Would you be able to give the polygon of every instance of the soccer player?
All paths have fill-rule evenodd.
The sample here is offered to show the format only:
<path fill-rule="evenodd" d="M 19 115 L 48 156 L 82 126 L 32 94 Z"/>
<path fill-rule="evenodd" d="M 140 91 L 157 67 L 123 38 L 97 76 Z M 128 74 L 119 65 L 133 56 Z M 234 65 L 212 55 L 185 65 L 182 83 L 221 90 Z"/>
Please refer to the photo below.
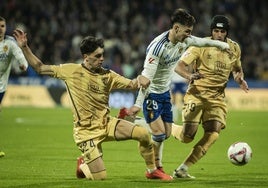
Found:
<path fill-rule="evenodd" d="M 82 64 L 70 63 L 58 65 L 44 65 L 41 60 L 33 54 L 27 43 L 27 39 L 26 34 L 22 30 L 16 29 L 14 35 L 27 60 L 37 73 L 44 75 L 48 75 L 59 79 L 64 80 L 72 105 L 72 110 L 74 119 L 73 130 L 73 137 L 78 147 L 82 153 L 83 159 L 79 158 L 78 160 L 77 177 L 81 178 L 84 177 L 93 180 L 102 180 L 107 178 L 106 170 L 102 156 L 103 156 L 102 143 L 109 141 L 119 141 L 132 139 L 138 141 L 139 145 L 139 150 L 141 155 L 145 161 L 147 169 L 146 173 L 146 177 L 150 179 L 172 180 L 173 178 L 169 175 L 165 174 L 156 168 L 153 148 L 151 139 L 147 129 L 136 125 L 128 121 L 109 116 L 110 110 L 108 105 L 110 90 L 117 89 L 138 89 L 139 85 L 145 88 L 149 86 L 149 81 L 142 76 L 138 76 L 137 79 L 130 80 L 118 74 L 111 70 L 104 69 L 102 66 L 104 59 L 104 44 L 103 40 L 90 36 L 83 38 L 80 44 L 80 49 L 83 59 Z"/>
<path fill-rule="evenodd" d="M 171 28 L 158 36 L 151 42 L 147 48 L 142 75 L 150 80 L 149 88 L 140 90 L 135 103 L 129 110 L 129 115 L 136 116 L 143 106 L 143 114 L 152 131 L 152 137 L 154 145 L 156 162 L 157 168 L 163 171 L 162 159 L 163 141 L 169 137 L 171 133 L 171 126 L 173 122 L 172 107 L 170 93 L 170 86 L 173 73 L 176 65 L 183 52 L 190 46 L 215 46 L 225 50 L 230 46 L 226 43 L 214 40 L 199 38 L 191 35 L 195 22 L 195 18 L 183 9 L 176 9 L 171 17 Z"/>
<path fill-rule="evenodd" d="M 14 38 L 11 36 L 6 35 L 6 19 L 0 16 L 0 112 L 1 110 L 1 104 L 5 93 L 7 88 L 9 76 L 10 74 L 12 63 L 18 63 L 19 67 L 22 71 L 26 71 L 28 64 L 21 50 L 18 46 Z M 0 157 L 2 157 L 6 154 L 2 151 L 0 151 Z"/>
<path fill-rule="evenodd" d="M 201 123 L 204 130 L 204 133 L 201 139 L 196 143 L 188 156 L 178 168 L 173 172 L 173 177 L 182 178 L 195 178 L 188 174 L 188 168 L 200 160 L 207 152 L 214 142 L 218 139 L 220 131 L 226 127 L 226 121 L 227 109 L 225 99 L 225 90 L 229 76 L 232 72 L 235 81 L 239 84 L 240 88 L 246 92 L 248 92 L 248 86 L 244 78 L 241 62 L 241 51 L 238 43 L 228 38 L 229 26 L 229 22 L 228 18 L 222 15 L 217 15 L 212 19 L 210 28 L 211 30 L 211 39 L 226 42 L 230 47 L 230 51 L 222 51 L 213 47 L 202 47 L 204 48 L 191 47 L 185 52 L 179 61 L 175 69 L 178 74 L 190 81 L 184 100 L 184 104 L 182 113 L 183 123 L 182 132 L 180 127 L 175 128 L 173 133 L 175 137 L 186 143 L 193 141 L 200 123 Z M 195 73 L 189 72 L 187 68 L 191 64 L 195 69 Z"/>

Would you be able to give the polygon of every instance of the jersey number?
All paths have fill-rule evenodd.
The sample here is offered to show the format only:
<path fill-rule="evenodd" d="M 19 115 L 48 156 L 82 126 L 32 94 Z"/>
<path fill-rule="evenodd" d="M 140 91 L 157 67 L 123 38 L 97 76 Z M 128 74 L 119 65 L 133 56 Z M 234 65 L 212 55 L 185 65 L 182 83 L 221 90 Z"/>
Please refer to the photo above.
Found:
<path fill-rule="evenodd" d="M 149 99 L 147 100 L 146 101 L 146 106 L 147 110 L 151 111 L 151 110 L 155 109 L 154 110 L 158 109 L 158 105 L 156 101 L 155 100 L 151 100 Z"/>
<path fill-rule="evenodd" d="M 187 106 L 186 110 L 187 109 L 186 111 L 190 110 L 191 112 L 195 111 L 196 104 L 194 103 L 188 103 Z"/>

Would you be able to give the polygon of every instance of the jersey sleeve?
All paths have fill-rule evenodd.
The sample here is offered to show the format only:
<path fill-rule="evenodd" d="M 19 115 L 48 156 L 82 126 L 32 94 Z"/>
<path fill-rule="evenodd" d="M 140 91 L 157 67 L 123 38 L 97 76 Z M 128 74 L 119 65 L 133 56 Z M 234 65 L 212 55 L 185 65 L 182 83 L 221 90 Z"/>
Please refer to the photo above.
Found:
<path fill-rule="evenodd" d="M 241 51 L 240 47 L 238 43 L 233 41 L 230 39 L 228 39 L 228 42 L 234 55 L 235 55 L 237 60 L 236 61 L 234 65 L 234 66 L 239 67 L 241 67 L 242 66 L 241 61 Z"/>
<path fill-rule="evenodd" d="M 10 38 L 10 43 L 12 51 L 12 53 L 14 57 L 17 60 L 15 61 L 19 63 L 18 64 L 25 67 L 26 68 L 28 67 L 28 63 L 22 51 L 17 44 L 15 40 L 10 37 L 9 40 Z"/>
<path fill-rule="evenodd" d="M 182 55 L 180 59 L 182 61 L 189 65 L 193 62 L 198 59 L 201 49 L 202 48 L 195 47 L 191 47 L 187 49 Z"/>
<path fill-rule="evenodd" d="M 157 70 L 157 69 L 159 62 L 160 57 L 162 53 L 161 43 L 154 42 L 148 46 L 146 53 L 146 57 L 144 63 L 144 68 L 142 72 L 142 75 L 149 79 L 151 81 L 152 81 L 154 77 Z"/>
<path fill-rule="evenodd" d="M 113 80 L 113 84 L 112 88 L 115 89 L 127 89 L 131 81 L 131 80 L 121 75 L 120 75 L 115 72 L 111 70 L 110 69 L 112 80 Z"/>
<path fill-rule="evenodd" d="M 208 38 L 200 38 L 195 36 L 191 36 L 185 39 L 187 41 L 185 41 L 188 46 L 192 46 L 205 47 L 217 47 L 221 49 L 229 49 L 229 45 L 228 43 L 217 40 L 213 40 Z"/>
<path fill-rule="evenodd" d="M 159 42 L 153 41 L 148 47 L 146 53 L 146 57 L 144 63 L 144 68 L 141 74 L 147 78 L 151 81 L 152 81 L 156 73 L 160 58 L 163 51 L 162 44 Z M 142 105 L 147 93 L 148 93 L 148 89 L 140 89 L 136 99 L 136 101 L 134 105 L 141 108 Z"/>

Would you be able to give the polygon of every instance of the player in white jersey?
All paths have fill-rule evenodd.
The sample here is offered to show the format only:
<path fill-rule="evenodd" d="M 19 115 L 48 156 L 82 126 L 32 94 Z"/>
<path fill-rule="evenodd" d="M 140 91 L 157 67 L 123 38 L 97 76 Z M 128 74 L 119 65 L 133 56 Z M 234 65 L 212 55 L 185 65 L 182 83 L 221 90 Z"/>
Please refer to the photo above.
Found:
<path fill-rule="evenodd" d="M 173 120 L 170 92 L 170 85 L 173 72 L 176 65 L 183 52 L 190 46 L 215 46 L 224 49 L 228 49 L 230 45 L 219 41 L 200 38 L 191 35 L 195 22 L 195 18 L 183 9 L 176 9 L 171 17 L 171 29 L 157 36 L 149 45 L 146 52 L 146 58 L 144 62 L 144 70 L 142 71 L 142 75 L 148 78 L 151 82 L 149 87 L 145 90 L 141 89 L 137 97 L 135 105 L 128 109 L 129 115 L 136 116 L 143 106 L 143 114 L 152 131 L 152 137 L 154 144 L 156 164 L 158 168 L 163 171 L 162 162 L 163 141 L 170 136 Z"/>
<path fill-rule="evenodd" d="M 18 46 L 14 38 L 6 35 L 6 19 L 0 16 L 0 109 L 1 107 L 1 103 L 7 88 L 8 81 L 11 69 L 11 64 L 16 62 L 19 63 L 19 66 L 21 70 L 26 71 L 28 64 L 21 50 Z M 0 157 L 2 157 L 6 154 L 4 152 L 0 151 Z"/>

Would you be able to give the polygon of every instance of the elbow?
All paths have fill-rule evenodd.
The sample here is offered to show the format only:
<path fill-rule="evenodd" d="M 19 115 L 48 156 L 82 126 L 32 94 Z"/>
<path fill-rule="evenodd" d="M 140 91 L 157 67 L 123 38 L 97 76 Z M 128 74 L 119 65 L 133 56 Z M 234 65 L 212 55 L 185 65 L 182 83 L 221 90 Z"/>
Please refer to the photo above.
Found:
<path fill-rule="evenodd" d="M 42 69 L 42 64 L 43 63 L 39 62 L 34 66 L 33 65 L 33 69 L 39 74 L 41 74 L 42 70 L 41 67 Z"/>

